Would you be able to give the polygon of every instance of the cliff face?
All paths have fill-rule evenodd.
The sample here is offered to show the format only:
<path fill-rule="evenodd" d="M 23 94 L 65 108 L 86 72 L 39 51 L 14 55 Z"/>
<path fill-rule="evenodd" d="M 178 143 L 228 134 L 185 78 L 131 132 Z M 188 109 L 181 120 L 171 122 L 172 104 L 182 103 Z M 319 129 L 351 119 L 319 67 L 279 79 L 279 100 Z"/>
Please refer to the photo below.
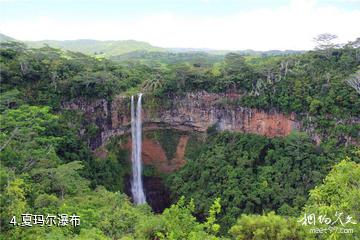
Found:
<path fill-rule="evenodd" d="M 161 145 L 157 140 L 151 139 L 144 137 L 142 143 L 142 156 L 143 164 L 148 165 L 154 166 L 157 170 L 159 172 L 167 173 L 172 172 L 182 167 L 186 162 L 184 157 L 187 143 L 190 137 L 186 135 L 182 135 L 179 139 L 176 147 L 176 151 L 173 158 L 169 159 L 168 158 L 165 151 Z M 131 140 L 130 138 L 125 147 L 129 150 L 131 150 Z"/>
<path fill-rule="evenodd" d="M 295 120 L 295 114 L 288 116 L 275 112 L 268 112 L 260 111 L 255 109 L 245 108 L 228 103 L 237 99 L 239 95 L 213 94 L 202 92 L 196 93 L 189 93 L 185 96 L 172 98 L 171 106 L 167 107 L 158 106 L 155 111 L 146 109 L 146 96 L 144 100 L 145 108 L 143 115 L 143 130 L 147 130 L 163 128 L 176 129 L 182 131 L 206 132 L 209 127 L 213 127 L 220 131 L 228 130 L 238 132 L 258 134 L 271 137 L 288 135 L 292 130 L 300 128 L 300 124 Z M 124 103 L 127 99 L 119 96 L 113 102 L 111 108 L 111 127 L 102 133 L 102 142 L 106 142 L 109 137 L 116 135 L 123 134 L 128 130 L 130 123 L 129 110 Z"/>
<path fill-rule="evenodd" d="M 285 136 L 295 129 L 300 129 L 300 124 L 295 119 L 295 115 L 285 115 L 274 111 L 270 112 L 262 111 L 255 109 L 241 107 L 230 103 L 240 97 L 236 94 L 214 94 L 203 92 L 189 93 L 185 96 L 172 98 L 171 106 L 166 107 L 158 106 L 154 109 L 148 109 L 146 96 L 144 97 L 143 126 L 144 131 L 156 129 L 176 129 L 181 131 L 204 132 L 210 127 L 216 128 L 219 132 L 227 130 L 238 132 L 260 134 L 268 137 Z M 85 114 L 85 118 L 97 125 L 99 129 L 99 137 L 91 143 L 92 147 L 96 148 L 107 142 L 111 137 L 128 133 L 130 129 L 130 109 L 129 98 L 122 96 L 117 96 L 110 105 L 107 101 L 102 99 L 97 101 L 89 102 L 78 99 L 63 104 L 64 108 L 81 110 Z"/>

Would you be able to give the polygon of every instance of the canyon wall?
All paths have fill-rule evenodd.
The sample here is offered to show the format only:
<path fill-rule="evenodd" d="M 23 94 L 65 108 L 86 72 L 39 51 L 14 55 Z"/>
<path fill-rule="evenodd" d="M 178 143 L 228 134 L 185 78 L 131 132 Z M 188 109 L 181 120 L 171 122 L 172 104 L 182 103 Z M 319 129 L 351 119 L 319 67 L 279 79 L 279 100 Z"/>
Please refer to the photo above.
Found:
<path fill-rule="evenodd" d="M 182 135 L 178 140 L 176 147 L 176 150 L 173 157 L 169 159 L 166 155 L 166 151 L 164 149 L 161 145 L 159 141 L 145 137 L 143 138 L 142 147 L 142 160 L 144 165 L 150 165 L 155 167 L 158 172 L 167 173 L 173 172 L 180 168 L 186 163 L 185 158 L 185 154 L 187 143 L 190 137 L 186 135 Z M 124 147 L 130 151 L 131 149 L 131 141 L 128 141 Z"/>
<path fill-rule="evenodd" d="M 189 93 L 184 96 L 177 96 L 171 99 L 171 103 L 168 107 L 159 106 L 154 109 L 147 108 L 146 97 L 144 99 L 143 127 L 144 131 L 155 129 L 174 129 L 186 132 L 206 132 L 208 128 L 213 128 L 219 131 L 223 131 L 227 130 L 236 132 L 251 133 L 262 135 L 269 137 L 281 136 L 285 136 L 295 129 L 300 130 L 300 125 L 295 119 L 295 114 L 288 116 L 274 111 L 268 112 L 238 106 L 233 102 L 240 97 L 235 94 L 213 94 L 205 92 L 198 92 L 196 93 Z M 119 96 L 113 101 L 111 108 L 111 127 L 102 133 L 102 142 L 106 142 L 111 136 L 123 134 L 127 132 L 130 125 L 130 120 L 128 110 L 126 107 L 126 98 Z"/>
<path fill-rule="evenodd" d="M 230 131 L 246 133 L 252 133 L 270 137 L 289 135 L 291 131 L 300 129 L 300 124 L 295 119 L 295 114 L 287 115 L 273 111 L 267 112 L 255 109 L 241 107 L 234 103 L 240 96 L 237 94 L 215 94 L 204 92 L 199 92 L 195 93 L 188 93 L 184 96 L 178 96 L 171 98 L 169 106 L 152 106 L 144 95 L 143 128 L 144 131 L 160 129 L 174 129 L 186 132 L 206 132 L 210 127 L 219 131 Z M 91 147 L 94 149 L 103 145 L 112 137 L 127 134 L 130 130 L 130 120 L 129 98 L 124 96 L 118 96 L 110 103 L 103 99 L 91 102 L 78 99 L 62 104 L 67 109 L 80 110 L 85 114 L 85 118 L 96 124 L 99 129 L 98 137 L 91 142 Z"/>

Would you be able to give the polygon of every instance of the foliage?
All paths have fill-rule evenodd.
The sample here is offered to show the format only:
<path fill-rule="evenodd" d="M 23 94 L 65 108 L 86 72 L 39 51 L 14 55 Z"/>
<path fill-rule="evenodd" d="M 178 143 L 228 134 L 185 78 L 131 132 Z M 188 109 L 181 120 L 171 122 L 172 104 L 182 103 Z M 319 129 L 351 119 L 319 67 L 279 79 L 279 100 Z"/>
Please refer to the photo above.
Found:
<path fill-rule="evenodd" d="M 321 185 L 316 186 L 310 193 L 309 199 L 304 210 L 304 214 L 310 215 L 313 214 L 316 216 L 315 225 L 309 227 L 315 227 L 322 228 L 324 227 L 324 223 L 319 222 L 319 217 L 322 216 L 329 218 L 334 222 L 339 215 L 340 219 L 334 226 L 345 229 L 352 229 L 355 235 L 359 236 L 360 230 L 359 224 L 360 220 L 360 208 L 359 203 L 360 193 L 359 189 L 360 183 L 360 164 L 353 162 L 347 157 L 332 168 L 331 172 L 326 177 Z M 318 235 L 319 239 L 352 239 L 352 235 L 341 233 L 340 229 L 339 231 L 327 232 Z"/>
<path fill-rule="evenodd" d="M 161 146 L 164 150 L 168 160 L 171 160 L 175 155 L 178 141 L 181 134 L 181 133 L 175 130 L 156 130 L 158 131 L 154 131 L 148 132 L 147 131 L 146 136 L 159 142 Z"/>
<path fill-rule="evenodd" d="M 209 208 L 213 200 L 217 197 L 221 197 L 222 201 L 223 211 L 219 216 L 219 221 L 224 231 L 230 227 L 241 213 L 260 213 L 274 210 L 281 215 L 297 216 L 306 201 L 308 191 L 321 182 L 330 167 L 336 160 L 337 156 L 342 155 L 340 149 L 335 151 L 325 144 L 316 149 L 310 140 L 305 134 L 295 133 L 285 138 L 268 139 L 256 135 L 229 133 L 219 133 L 211 137 L 205 142 L 203 147 L 195 152 L 184 167 L 177 172 L 171 174 L 167 179 L 167 183 L 175 198 L 185 194 L 194 199 L 197 207 L 195 212 L 200 219 L 204 219 L 205 209 Z"/>
<path fill-rule="evenodd" d="M 1 94 L 0 97 L 0 112 L 2 112 L 7 109 L 10 108 L 14 107 L 22 103 L 20 96 L 22 94 L 17 89 L 13 89 L 13 90 L 8 91 Z"/>
<path fill-rule="evenodd" d="M 214 224 L 215 220 L 215 215 L 219 212 L 221 207 L 219 203 L 219 199 L 216 200 L 210 211 L 210 216 L 211 216 L 205 224 L 200 224 L 192 214 L 194 210 L 194 204 L 192 200 L 188 203 L 185 202 L 185 198 L 181 197 L 178 202 L 167 209 L 159 216 L 141 224 L 139 231 L 140 235 L 138 235 L 139 239 L 169 239 L 167 240 L 186 239 L 192 240 L 203 239 L 213 240 L 220 239 L 210 233 L 216 233 L 218 229 L 218 225 Z"/>
<path fill-rule="evenodd" d="M 242 240 L 264 239 L 273 240 L 280 240 L 291 239 L 296 240 L 307 239 L 311 239 L 311 236 L 305 232 L 304 228 L 303 228 L 297 223 L 297 219 L 293 218 L 285 218 L 277 215 L 273 212 L 269 212 L 268 214 L 264 215 L 246 215 L 244 214 L 238 219 L 236 224 L 232 226 L 229 232 L 235 239 Z"/>
<path fill-rule="evenodd" d="M 1 42 L 0 55 L 0 209 L 1 239 L 215 239 L 221 239 L 229 234 L 236 239 L 310 239 L 315 235 L 304 235 L 306 228 L 299 228 L 294 219 L 304 213 L 335 215 L 338 210 L 350 215 L 359 223 L 359 157 L 352 151 L 354 147 L 343 143 L 358 143 L 360 126 L 357 119 L 360 114 L 360 100 L 357 91 L 345 82 L 357 75 L 359 68 L 359 51 L 358 40 L 340 47 L 331 44 L 331 35 L 317 50 L 298 54 L 254 54 L 229 53 L 215 56 L 201 53 L 133 53 L 118 57 L 120 63 L 102 58 L 109 53 L 101 50 L 93 57 L 46 46 L 38 49 L 32 49 L 19 42 Z M 115 139 L 102 149 L 104 157 L 97 157 L 90 149 L 90 143 L 98 138 L 101 130 L 98 120 L 92 122 L 79 112 L 63 109 L 63 103 L 76 99 L 87 102 L 106 99 L 110 108 L 116 94 L 129 95 L 141 90 L 146 92 L 152 111 L 172 106 L 173 96 L 205 89 L 211 92 L 241 93 L 240 99 L 221 103 L 289 113 L 295 112 L 304 127 L 323 137 L 323 142 L 317 145 L 304 133 L 295 132 L 284 138 L 267 138 L 250 134 L 218 133 L 216 125 L 210 127 L 203 139 L 190 137 L 186 151 L 187 164 L 179 171 L 169 175 L 166 181 L 173 193 L 174 204 L 160 214 L 154 215 L 148 205 L 134 206 L 123 192 L 124 178 L 129 172 L 128 153 L 119 146 L 123 139 Z M 22 213 L 45 214 L 78 214 L 81 218 L 81 225 L 76 227 L 41 227 L 23 228 L 8 224 L 13 215 L 20 219 Z M 165 149 L 168 159 L 172 159 L 180 134 L 172 131 L 150 133 L 150 137 L 157 139 Z M 144 49 L 149 45 L 128 42 L 129 49 Z M 314 237 L 339 239 L 350 236 L 333 234 Z M 353 162 L 347 159 L 334 166 L 344 156 L 352 157 Z M 91 43 L 80 46 L 87 51 Z M 149 167 L 147 174 L 155 174 Z M 106 51 L 119 51 L 106 47 Z M 193 200 L 188 202 L 181 195 Z M 356 235 L 360 229 L 355 225 Z"/>
<path fill-rule="evenodd" d="M 110 57 L 125 54 L 130 52 L 139 51 L 153 52 L 154 51 L 163 51 L 163 49 L 158 47 L 153 46 L 146 42 L 137 41 L 133 40 L 115 41 L 104 41 L 88 40 L 80 39 L 82 40 L 58 41 L 50 40 L 40 41 L 36 41 L 26 42 L 26 44 L 32 47 L 40 48 L 47 45 L 53 47 L 76 52 L 80 52 L 85 54 L 98 56 L 105 57 Z"/>
<path fill-rule="evenodd" d="M 25 45 L 18 43 L 1 43 L 0 58 L 1 92 L 11 91 L 15 88 L 23 94 L 22 99 L 30 104 L 38 104 L 49 105 L 56 108 L 60 107 L 61 101 L 69 98 L 82 97 L 89 99 L 100 98 L 105 98 L 110 99 L 114 94 L 136 86 L 141 83 L 146 74 L 153 72 L 150 68 L 140 64 L 130 64 L 126 66 L 121 66 L 104 59 L 98 59 L 84 55 L 80 53 L 75 53 L 47 47 L 36 49 L 28 49 Z"/>
<path fill-rule="evenodd" d="M 52 134 L 52 130 L 56 128 L 58 124 L 58 117 L 50 113 L 48 107 L 41 107 L 24 105 L 19 108 L 12 110 L 7 110 L 0 116 L 1 128 L 1 134 L 0 139 L 1 147 L 0 156 L 2 163 L 6 166 L 14 168 L 16 172 L 20 172 L 22 173 L 30 170 L 37 165 L 45 165 L 50 166 L 58 162 L 58 158 L 56 155 L 55 150 L 58 146 L 60 144 L 61 138 Z"/>
<path fill-rule="evenodd" d="M 110 57 L 110 59 L 117 62 L 136 61 L 152 66 L 157 66 L 166 64 L 170 65 L 171 64 L 175 64 L 184 62 L 188 62 L 195 66 L 208 66 L 214 63 L 219 62 L 223 60 L 223 55 L 219 55 L 211 54 L 203 52 L 181 52 L 177 53 L 173 52 L 162 52 L 156 51 L 158 52 L 152 51 L 153 52 L 145 51 L 134 51 L 132 52 Z"/>

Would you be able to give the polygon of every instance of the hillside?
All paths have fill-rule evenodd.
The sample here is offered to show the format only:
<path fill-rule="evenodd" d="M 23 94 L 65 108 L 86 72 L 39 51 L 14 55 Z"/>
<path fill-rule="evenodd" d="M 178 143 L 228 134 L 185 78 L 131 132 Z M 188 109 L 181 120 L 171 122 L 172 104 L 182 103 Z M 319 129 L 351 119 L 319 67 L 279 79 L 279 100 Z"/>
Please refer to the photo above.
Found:
<path fill-rule="evenodd" d="M 79 52 L 90 55 L 95 55 L 108 58 L 114 56 L 120 55 L 135 51 L 158 52 L 164 51 L 166 49 L 154 46 L 146 42 L 131 40 L 107 41 L 102 41 L 87 39 L 79 39 L 77 40 L 69 40 L 61 41 L 53 40 L 31 41 L 22 41 L 27 45 L 32 48 L 40 48 L 46 46 L 77 52 Z M 0 33 L 0 42 L 11 41 L 16 41 L 21 42 L 21 40 L 17 40 L 13 38 Z"/>
<path fill-rule="evenodd" d="M 77 52 L 80 52 L 89 55 L 108 58 L 112 60 L 120 62 L 133 61 L 140 61 L 143 63 L 151 64 L 158 63 L 173 64 L 186 61 L 187 62 L 194 63 L 211 64 L 223 60 L 225 54 L 232 52 L 247 56 L 281 56 L 305 53 L 301 51 L 288 50 L 284 51 L 276 50 L 265 51 L 243 50 L 229 51 L 231 50 L 197 49 L 199 48 L 167 48 L 157 47 L 143 41 L 127 40 L 105 41 L 101 41 L 89 39 L 79 39 L 77 40 L 66 40 L 62 41 L 52 40 L 30 41 L 23 41 L 27 46 L 34 48 L 40 48 L 46 46 Z M 21 41 L 0 33 L 0 42 L 9 41 Z"/>
<path fill-rule="evenodd" d="M 170 52 L 166 51 L 162 52 L 135 51 L 115 56 L 110 57 L 111 60 L 118 62 L 136 61 L 147 64 L 163 63 L 164 64 L 178 64 L 183 62 L 187 62 L 191 64 L 195 64 L 210 65 L 223 60 L 225 55 L 215 55 L 204 52 L 198 52 L 194 51 L 188 52 Z"/>
<path fill-rule="evenodd" d="M 17 41 L 15 39 L 1 33 L 0 34 L 0 42 L 13 41 Z"/>
<path fill-rule="evenodd" d="M 102 41 L 86 39 L 82 39 L 78 40 L 73 40 L 57 41 L 53 40 L 35 41 L 26 41 L 25 43 L 31 47 L 38 48 L 47 45 L 51 47 L 64 49 L 66 50 L 79 52 L 90 55 L 99 55 L 105 57 L 109 57 L 124 54 L 129 52 L 138 51 L 164 51 L 164 48 L 155 47 L 148 43 L 139 41 L 132 40 L 110 41 Z"/>

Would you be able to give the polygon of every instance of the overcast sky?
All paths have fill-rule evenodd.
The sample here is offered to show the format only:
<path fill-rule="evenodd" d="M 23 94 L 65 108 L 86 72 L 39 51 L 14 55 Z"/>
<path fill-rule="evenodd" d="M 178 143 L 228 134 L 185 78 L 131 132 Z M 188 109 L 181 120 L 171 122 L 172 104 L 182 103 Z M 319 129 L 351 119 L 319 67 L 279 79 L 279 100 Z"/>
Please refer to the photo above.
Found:
<path fill-rule="evenodd" d="M 0 0 L 0 32 L 20 40 L 41 40 L 48 39 L 61 40 L 84 39 L 111 40 L 122 40 L 131 39 L 149 42 L 155 46 L 168 47 L 203 48 L 236 50 L 249 49 L 259 50 L 282 49 L 289 49 L 308 50 L 314 47 L 313 37 L 326 32 L 338 35 L 340 42 L 347 42 L 360 36 L 360 0 L 279 0 L 275 1 L 267 0 L 76 0 Z"/>

